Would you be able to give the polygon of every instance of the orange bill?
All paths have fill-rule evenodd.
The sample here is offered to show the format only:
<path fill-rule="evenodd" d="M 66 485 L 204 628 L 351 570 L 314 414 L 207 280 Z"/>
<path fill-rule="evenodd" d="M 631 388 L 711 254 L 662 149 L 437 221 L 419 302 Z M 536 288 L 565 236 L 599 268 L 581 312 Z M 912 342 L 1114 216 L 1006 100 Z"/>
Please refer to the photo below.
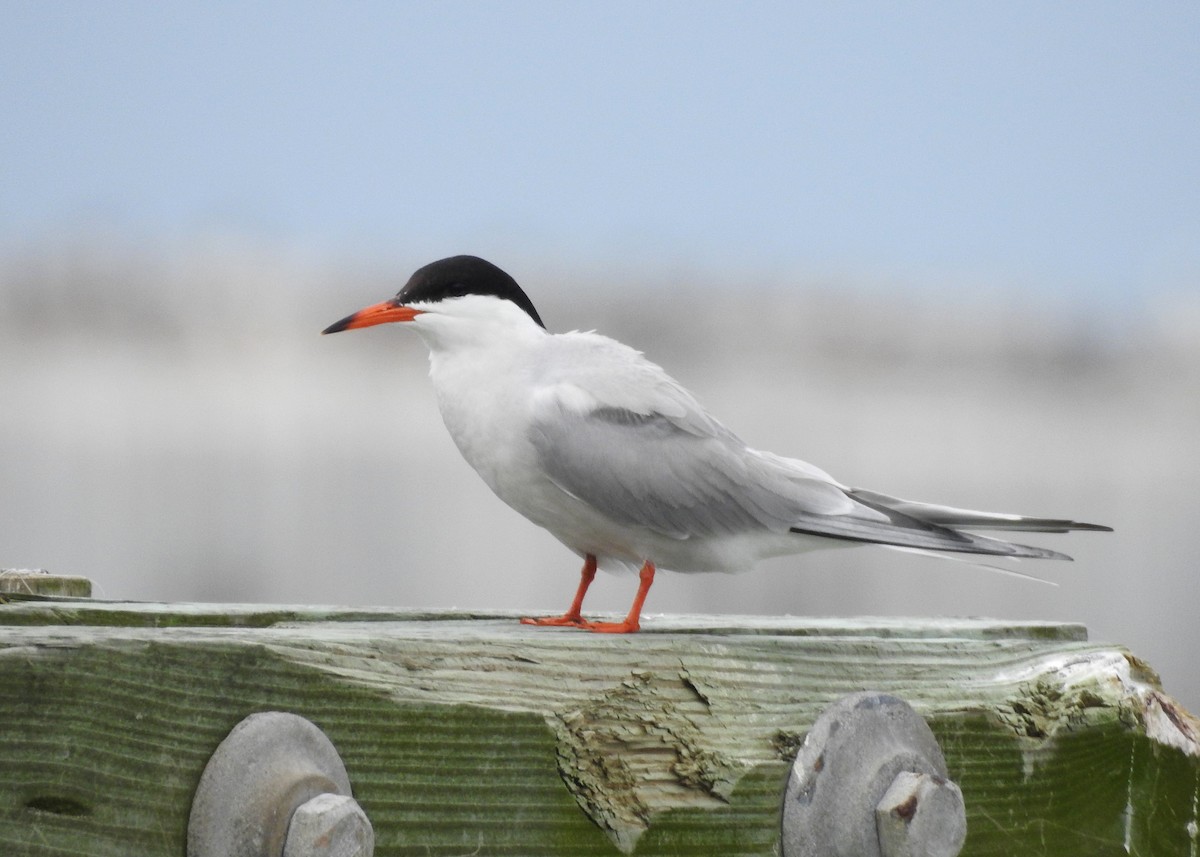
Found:
<path fill-rule="evenodd" d="M 362 309 L 327 327 L 322 333 L 327 334 L 387 323 L 410 321 L 424 311 L 405 306 L 396 304 L 391 301 L 386 301 Z"/>

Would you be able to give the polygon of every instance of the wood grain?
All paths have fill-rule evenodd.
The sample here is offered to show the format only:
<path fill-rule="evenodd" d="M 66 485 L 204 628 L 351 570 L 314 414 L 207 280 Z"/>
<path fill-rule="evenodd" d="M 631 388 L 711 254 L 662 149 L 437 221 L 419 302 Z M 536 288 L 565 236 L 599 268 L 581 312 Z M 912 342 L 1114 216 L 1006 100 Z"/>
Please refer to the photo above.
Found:
<path fill-rule="evenodd" d="M 869 688 L 901 695 L 928 718 L 966 799 L 969 830 L 964 854 L 1186 854 L 1197 847 L 1196 810 L 1200 797 L 1200 728 L 1162 692 L 1152 671 L 1122 648 L 1088 642 L 1080 625 L 963 620 L 650 617 L 642 634 L 615 637 L 518 625 L 512 615 L 248 605 L 172 605 L 18 598 L 0 606 L 0 854 L 183 855 L 190 798 L 212 749 L 243 717 L 260 710 L 285 710 L 308 717 L 328 734 L 343 756 L 355 793 L 374 824 L 378 855 L 548 855 L 641 854 L 772 855 L 778 847 L 780 801 L 794 749 L 825 705 L 844 694 Z"/>

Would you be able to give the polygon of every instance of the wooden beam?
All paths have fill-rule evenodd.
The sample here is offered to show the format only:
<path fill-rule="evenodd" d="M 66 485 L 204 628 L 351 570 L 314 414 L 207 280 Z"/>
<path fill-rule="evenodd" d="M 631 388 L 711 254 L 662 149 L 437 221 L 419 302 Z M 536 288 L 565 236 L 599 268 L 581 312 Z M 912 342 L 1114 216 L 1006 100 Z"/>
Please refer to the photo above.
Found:
<path fill-rule="evenodd" d="M 276 709 L 300 714 L 322 727 L 342 755 L 356 796 L 374 824 L 378 855 L 773 854 L 779 840 L 780 804 L 792 756 L 823 707 L 844 694 L 869 688 L 902 696 L 929 720 L 967 804 L 967 855 L 1120 853 L 1183 854 L 1197 847 L 1196 813 L 1200 795 L 1200 724 L 1162 692 L 1154 672 L 1123 648 L 1089 642 L 1081 625 L 987 620 L 819 619 L 743 617 L 648 617 L 641 634 L 618 636 L 519 625 L 514 614 L 240 605 L 151 604 L 15 597 L 0 607 L 0 854 L 183 855 L 190 800 L 208 757 L 233 726 L 253 712 Z"/>
<path fill-rule="evenodd" d="M 58 596 L 74 598 L 89 598 L 92 593 L 92 583 L 87 577 L 54 574 L 42 569 L 0 569 L 0 595 L 7 594 Z"/>

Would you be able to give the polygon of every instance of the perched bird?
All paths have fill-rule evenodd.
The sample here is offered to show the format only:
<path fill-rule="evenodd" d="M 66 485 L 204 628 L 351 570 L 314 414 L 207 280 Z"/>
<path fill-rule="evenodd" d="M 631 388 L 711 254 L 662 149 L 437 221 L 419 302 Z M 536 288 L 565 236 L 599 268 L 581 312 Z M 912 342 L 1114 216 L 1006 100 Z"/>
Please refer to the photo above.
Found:
<path fill-rule="evenodd" d="M 418 269 L 394 298 L 358 311 L 323 330 L 325 334 L 393 322 L 412 327 L 430 349 L 430 374 L 444 423 L 463 456 L 498 497 L 584 558 L 581 580 L 570 608 L 561 616 L 521 619 L 528 624 L 572 626 L 602 632 L 637 632 L 640 613 L 657 568 L 684 572 L 745 570 L 761 559 L 850 543 L 868 543 L 916 550 L 1031 558 L 1071 559 L 1057 552 L 972 534 L 963 530 L 1058 532 L 1111 528 L 1072 521 L 980 512 L 905 500 L 843 485 L 814 465 L 751 448 L 702 408 L 693 395 L 637 350 L 593 332 L 549 333 L 529 298 L 512 277 L 484 259 L 463 255 L 437 261 Z M 640 567 L 640 585 L 626 619 L 615 623 L 587 621 L 581 613 L 584 597 L 598 567 Z"/>

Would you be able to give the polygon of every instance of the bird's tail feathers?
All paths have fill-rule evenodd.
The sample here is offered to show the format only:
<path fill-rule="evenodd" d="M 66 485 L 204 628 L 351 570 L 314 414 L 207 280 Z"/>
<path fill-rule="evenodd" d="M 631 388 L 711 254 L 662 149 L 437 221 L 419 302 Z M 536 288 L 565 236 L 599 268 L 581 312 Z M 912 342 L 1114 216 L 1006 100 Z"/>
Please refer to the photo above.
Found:
<path fill-rule="evenodd" d="M 1033 574 L 980 561 L 973 556 L 901 546 L 889 545 L 883 545 L 891 550 L 965 564 L 980 569 L 1041 584 L 1055 587 L 1059 586 L 1058 582 L 1043 578 Z M 999 560 L 1020 561 L 1015 557 L 998 557 Z"/>
<path fill-rule="evenodd" d="M 976 511 L 935 504 L 905 500 L 865 489 L 851 489 L 846 492 L 852 498 L 871 506 L 880 506 L 935 525 L 953 528 L 1022 532 L 1059 533 L 1074 531 L 1097 531 L 1112 532 L 1112 527 L 1063 519 L 1034 517 Z"/>

